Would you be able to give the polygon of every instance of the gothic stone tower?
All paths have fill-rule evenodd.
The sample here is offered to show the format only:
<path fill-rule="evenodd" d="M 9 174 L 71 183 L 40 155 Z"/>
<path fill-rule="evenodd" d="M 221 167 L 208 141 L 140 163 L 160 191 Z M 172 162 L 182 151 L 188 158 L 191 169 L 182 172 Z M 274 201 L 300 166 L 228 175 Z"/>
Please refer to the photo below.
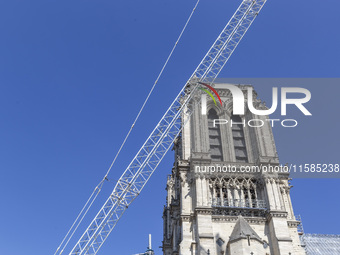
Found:
<path fill-rule="evenodd" d="M 266 121 L 269 117 L 255 115 L 246 108 L 245 115 L 237 116 L 232 114 L 232 96 L 229 90 L 225 88 L 225 84 L 213 84 L 224 103 L 216 106 L 212 100 L 207 100 L 207 115 L 202 114 L 201 107 L 201 93 L 194 97 L 189 107 L 192 112 L 190 119 L 184 126 L 181 135 L 174 144 L 175 160 L 172 172 L 167 181 L 167 202 L 163 213 L 164 226 L 163 249 L 164 255 L 243 255 L 301 255 L 306 254 L 300 243 L 297 228 L 299 222 L 295 219 L 290 198 L 289 174 L 282 172 L 240 172 L 241 167 L 268 166 L 278 166 L 279 162 L 270 122 Z M 212 166 L 229 166 L 234 166 L 234 172 L 212 171 Z M 261 127 L 251 127 L 246 123 L 252 119 L 261 119 L 265 124 Z M 255 109 L 267 109 L 254 92 L 253 96 Z M 212 125 L 215 119 L 228 120 L 229 124 L 221 125 Z M 246 99 L 248 85 L 237 85 L 242 91 Z M 186 120 L 188 116 L 182 115 L 182 121 Z"/>

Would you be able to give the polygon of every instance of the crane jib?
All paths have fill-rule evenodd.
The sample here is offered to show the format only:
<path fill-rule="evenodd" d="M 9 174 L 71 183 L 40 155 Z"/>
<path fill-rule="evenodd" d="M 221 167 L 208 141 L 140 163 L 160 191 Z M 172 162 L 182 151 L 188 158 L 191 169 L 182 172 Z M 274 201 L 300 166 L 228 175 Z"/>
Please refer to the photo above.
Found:
<path fill-rule="evenodd" d="M 187 107 L 200 82 L 208 83 L 212 84 L 228 60 L 260 11 L 266 2 L 266 0 L 243 0 L 238 8 L 198 66 L 194 72 L 161 119 L 148 138 L 131 162 L 118 181 L 111 194 L 69 254 L 71 255 L 92 254 L 96 254 L 127 208 L 139 194 L 181 131 L 183 125 L 189 120 L 191 113 L 189 108 Z"/>

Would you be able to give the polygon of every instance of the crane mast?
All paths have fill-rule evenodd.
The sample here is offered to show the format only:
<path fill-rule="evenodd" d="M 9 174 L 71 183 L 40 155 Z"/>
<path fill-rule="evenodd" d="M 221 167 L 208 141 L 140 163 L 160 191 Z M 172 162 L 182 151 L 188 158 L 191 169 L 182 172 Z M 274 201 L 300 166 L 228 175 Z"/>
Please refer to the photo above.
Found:
<path fill-rule="evenodd" d="M 191 113 L 190 109 L 187 107 L 200 82 L 212 83 L 218 75 L 266 2 L 266 0 L 243 0 L 238 8 L 189 79 L 140 149 L 117 182 L 111 194 L 71 251 L 68 255 L 95 255 L 103 244 L 113 229 L 128 207 L 139 194 L 181 131 L 183 125 L 189 120 Z"/>

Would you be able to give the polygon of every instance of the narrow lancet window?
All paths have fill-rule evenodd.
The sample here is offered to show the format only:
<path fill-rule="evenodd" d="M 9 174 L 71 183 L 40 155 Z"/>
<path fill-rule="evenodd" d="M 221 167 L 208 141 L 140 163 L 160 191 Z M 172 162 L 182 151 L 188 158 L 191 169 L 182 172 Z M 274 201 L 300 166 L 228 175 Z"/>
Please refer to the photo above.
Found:
<path fill-rule="evenodd" d="M 223 161 L 222 146 L 221 138 L 221 134 L 219 125 L 214 126 L 214 119 L 219 119 L 218 115 L 214 109 L 210 109 L 208 113 L 208 120 L 209 140 L 210 147 L 211 159 L 214 161 Z"/>
<path fill-rule="evenodd" d="M 232 115 L 231 119 L 232 121 L 232 133 L 234 146 L 236 161 L 239 162 L 248 162 L 248 157 L 247 153 L 245 140 L 243 127 L 243 123 L 241 117 L 237 115 Z"/>

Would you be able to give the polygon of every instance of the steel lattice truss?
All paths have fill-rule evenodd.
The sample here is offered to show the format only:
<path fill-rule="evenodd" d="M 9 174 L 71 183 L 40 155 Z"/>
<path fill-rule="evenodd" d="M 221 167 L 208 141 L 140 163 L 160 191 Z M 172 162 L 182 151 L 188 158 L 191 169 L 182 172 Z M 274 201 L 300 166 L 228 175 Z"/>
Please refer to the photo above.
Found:
<path fill-rule="evenodd" d="M 74 255 L 86 254 L 91 255 L 96 254 L 125 211 L 132 202 L 139 194 L 181 131 L 182 125 L 182 117 L 186 115 L 184 119 L 188 120 L 191 114 L 187 106 L 198 85 L 198 82 L 210 82 L 212 83 L 222 69 L 263 6 L 267 0 L 243 0 L 241 4 L 201 62 L 197 68 L 164 115 L 153 131 L 122 175 L 115 186 L 112 193 L 69 254 Z"/>

